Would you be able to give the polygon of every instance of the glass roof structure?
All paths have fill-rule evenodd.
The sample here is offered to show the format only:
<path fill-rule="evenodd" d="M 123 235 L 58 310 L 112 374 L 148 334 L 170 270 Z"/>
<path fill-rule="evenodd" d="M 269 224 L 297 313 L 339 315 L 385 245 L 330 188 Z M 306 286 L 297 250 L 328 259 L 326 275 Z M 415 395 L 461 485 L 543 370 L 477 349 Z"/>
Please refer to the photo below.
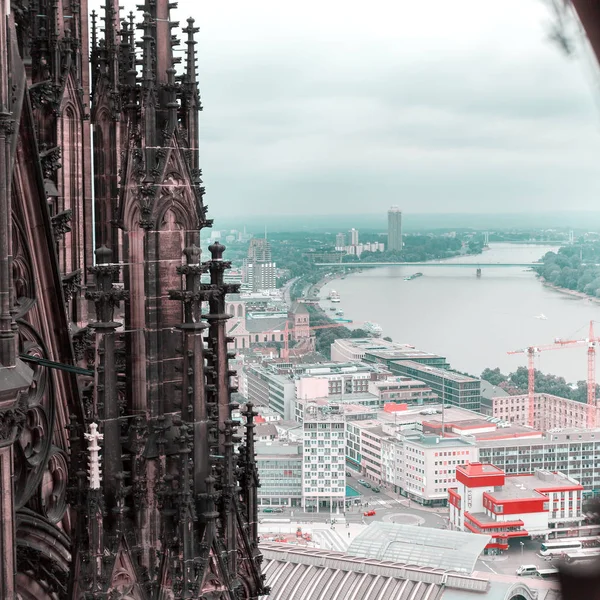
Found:
<path fill-rule="evenodd" d="M 490 536 L 454 531 L 391 523 L 373 522 L 365 531 L 357 536 L 347 550 L 347 554 L 380 560 L 471 574 L 475 568 L 475 563 L 487 544 L 491 540 Z"/>

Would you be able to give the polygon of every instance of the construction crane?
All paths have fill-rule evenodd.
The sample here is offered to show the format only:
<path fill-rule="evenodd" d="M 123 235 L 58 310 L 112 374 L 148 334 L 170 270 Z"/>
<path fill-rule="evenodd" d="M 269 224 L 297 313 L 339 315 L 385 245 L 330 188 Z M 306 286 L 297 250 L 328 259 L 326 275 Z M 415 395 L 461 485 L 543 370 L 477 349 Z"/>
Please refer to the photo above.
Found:
<path fill-rule="evenodd" d="M 312 331 L 331 328 L 344 327 L 350 325 L 358 325 L 367 324 L 367 322 L 354 321 L 350 322 L 334 322 L 321 325 L 309 326 L 300 325 L 299 329 Z M 281 352 L 281 358 L 285 360 L 289 359 L 289 341 L 292 330 L 289 326 L 290 322 L 286 318 L 285 326 L 283 330 L 283 338 L 284 346 Z M 268 330 L 263 331 L 263 333 L 267 333 L 277 331 L 276 327 Z"/>
<path fill-rule="evenodd" d="M 568 346 L 580 344 L 585 340 L 564 340 L 557 338 L 554 344 L 542 346 L 530 346 L 524 349 L 509 351 L 508 354 L 526 354 L 528 358 L 528 401 L 529 407 L 528 422 L 529 426 L 534 427 L 535 373 L 535 355 L 545 351 L 562 349 Z"/>
<path fill-rule="evenodd" d="M 587 354 L 588 358 L 587 396 L 587 405 L 588 409 L 587 414 L 587 424 L 588 428 L 594 428 L 596 424 L 596 378 L 595 374 L 596 366 L 596 347 L 600 339 L 595 337 L 593 325 L 595 321 L 590 321 L 588 337 L 586 341 L 588 346 Z"/>
<path fill-rule="evenodd" d="M 310 326 L 306 327 L 301 325 L 301 329 L 310 331 L 331 328 L 342 327 L 346 326 L 350 324 L 357 325 L 365 324 L 366 323 L 353 321 L 350 323 L 345 322 L 339 323 L 335 322 L 322 325 Z M 281 358 L 285 360 L 289 359 L 289 340 L 291 331 L 289 328 L 289 320 L 286 320 L 284 331 L 284 346 L 281 352 Z"/>

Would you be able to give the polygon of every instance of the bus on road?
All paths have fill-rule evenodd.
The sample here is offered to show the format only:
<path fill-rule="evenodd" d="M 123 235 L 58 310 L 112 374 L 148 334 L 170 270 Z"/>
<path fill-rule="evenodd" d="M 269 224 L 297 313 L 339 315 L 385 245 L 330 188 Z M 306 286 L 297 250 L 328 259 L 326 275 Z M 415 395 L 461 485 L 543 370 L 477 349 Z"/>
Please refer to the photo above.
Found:
<path fill-rule="evenodd" d="M 566 552 L 565 559 L 567 563 L 584 563 L 593 561 L 597 561 L 600 557 L 600 549 L 594 551 L 584 551 Z"/>
<path fill-rule="evenodd" d="M 565 539 L 560 541 L 545 542 L 541 544 L 541 549 L 540 554 L 543 556 L 555 556 L 565 554 L 569 552 L 581 551 L 582 547 L 581 541 L 569 541 Z"/>

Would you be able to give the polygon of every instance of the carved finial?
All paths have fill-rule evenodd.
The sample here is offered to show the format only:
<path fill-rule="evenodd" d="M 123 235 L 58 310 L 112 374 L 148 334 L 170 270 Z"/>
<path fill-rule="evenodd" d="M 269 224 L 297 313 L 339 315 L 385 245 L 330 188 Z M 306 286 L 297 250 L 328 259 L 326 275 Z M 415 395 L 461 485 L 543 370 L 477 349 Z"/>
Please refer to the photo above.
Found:
<path fill-rule="evenodd" d="M 112 257 L 112 251 L 104 245 L 95 250 L 96 260 L 97 264 L 109 264 Z"/>
<path fill-rule="evenodd" d="M 94 9 L 91 14 L 91 48 L 93 54 L 97 49 L 97 14 Z"/>
<path fill-rule="evenodd" d="M 128 298 L 128 291 L 116 288 L 113 285 L 114 279 L 118 277 L 120 270 L 119 264 L 115 263 L 111 263 L 112 253 L 110 249 L 105 246 L 102 246 L 95 251 L 96 259 L 96 265 L 92 267 L 88 267 L 88 272 L 92 273 L 95 277 L 95 290 L 86 292 L 86 299 L 93 300 L 96 308 L 96 322 L 89 325 L 94 328 L 105 328 L 114 329 L 119 326 L 119 323 L 113 322 L 115 307 L 119 306 L 119 302 Z"/>
<path fill-rule="evenodd" d="M 194 34 L 198 32 L 200 28 L 194 27 L 195 20 L 191 17 L 187 19 L 188 27 L 187 27 L 181 31 L 187 34 L 186 46 L 187 44 L 186 61 L 186 80 L 188 83 L 195 84 L 197 80 L 196 73 L 196 54 L 195 47 L 197 43 L 194 38 Z"/>
<path fill-rule="evenodd" d="M 99 452 L 101 448 L 98 442 L 104 439 L 104 435 L 98 432 L 98 425 L 94 422 L 90 424 L 90 433 L 84 433 L 85 437 L 88 441 L 89 462 L 88 467 L 88 477 L 91 489 L 100 489 L 101 481 L 102 477 L 101 472 L 100 459 Z"/>
<path fill-rule="evenodd" d="M 148 12 L 144 12 L 143 17 L 143 22 L 142 26 L 144 33 L 142 38 L 143 58 L 143 70 L 142 75 L 143 85 L 148 87 L 154 79 L 153 66 L 153 47 L 154 39 L 152 35 L 152 23 L 151 14 Z"/>
<path fill-rule="evenodd" d="M 225 246 L 219 243 L 219 241 L 215 241 L 214 243 L 210 245 L 208 249 L 211 253 L 212 260 L 223 260 L 223 255 L 226 248 Z"/>
<path fill-rule="evenodd" d="M 183 252 L 186 257 L 188 264 L 199 264 L 200 260 L 201 251 L 199 247 L 194 244 L 185 248 Z"/>

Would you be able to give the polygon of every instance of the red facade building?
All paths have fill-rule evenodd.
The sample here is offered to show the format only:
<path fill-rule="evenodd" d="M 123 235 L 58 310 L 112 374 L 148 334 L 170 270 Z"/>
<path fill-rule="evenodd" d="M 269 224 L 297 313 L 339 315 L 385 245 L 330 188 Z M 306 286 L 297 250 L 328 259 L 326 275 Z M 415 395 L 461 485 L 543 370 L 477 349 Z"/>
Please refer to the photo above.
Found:
<path fill-rule="evenodd" d="M 560 526 L 581 524 L 582 520 L 582 486 L 577 482 L 563 475 L 540 470 L 529 476 L 506 476 L 504 471 L 490 464 L 470 463 L 456 468 L 457 487 L 449 490 L 449 521 L 454 529 L 492 536 L 492 540 L 486 547 L 504 550 L 508 548 L 509 538 L 536 536 L 545 537 L 550 529 Z"/>

